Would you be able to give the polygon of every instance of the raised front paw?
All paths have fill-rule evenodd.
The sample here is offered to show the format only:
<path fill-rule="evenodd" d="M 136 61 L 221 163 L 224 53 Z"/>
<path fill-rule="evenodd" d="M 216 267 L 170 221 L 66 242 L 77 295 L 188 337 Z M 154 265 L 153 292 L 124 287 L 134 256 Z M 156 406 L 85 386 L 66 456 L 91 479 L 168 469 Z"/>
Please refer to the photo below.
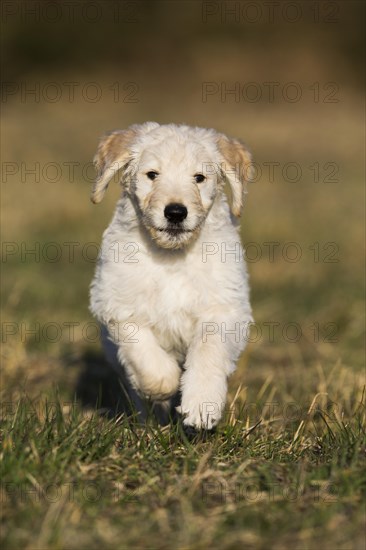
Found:
<path fill-rule="evenodd" d="M 172 361 L 170 362 L 164 362 L 164 369 L 161 364 L 159 371 L 144 372 L 143 375 L 138 376 L 138 384 L 136 388 L 141 395 L 154 401 L 165 401 L 177 393 L 179 386 L 181 371 L 177 364 Z"/>

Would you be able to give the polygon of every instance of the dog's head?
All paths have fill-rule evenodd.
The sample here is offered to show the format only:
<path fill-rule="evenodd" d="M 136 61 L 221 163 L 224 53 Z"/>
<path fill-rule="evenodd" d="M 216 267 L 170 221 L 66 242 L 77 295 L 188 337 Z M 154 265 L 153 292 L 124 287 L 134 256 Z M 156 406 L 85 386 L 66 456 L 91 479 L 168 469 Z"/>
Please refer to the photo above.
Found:
<path fill-rule="evenodd" d="M 92 193 L 92 200 L 95 204 L 101 201 L 111 179 L 117 172 L 121 171 L 120 180 L 126 193 L 130 196 L 141 222 L 159 246 L 170 249 L 183 248 L 197 237 L 217 196 L 228 181 L 231 191 L 231 208 L 234 215 L 240 216 L 243 202 L 244 183 L 249 178 L 251 167 L 251 157 L 245 146 L 237 140 L 229 138 L 213 130 L 173 125 L 160 125 L 151 121 L 140 125 L 134 125 L 125 130 L 111 132 L 102 138 L 94 160 L 98 175 Z"/>

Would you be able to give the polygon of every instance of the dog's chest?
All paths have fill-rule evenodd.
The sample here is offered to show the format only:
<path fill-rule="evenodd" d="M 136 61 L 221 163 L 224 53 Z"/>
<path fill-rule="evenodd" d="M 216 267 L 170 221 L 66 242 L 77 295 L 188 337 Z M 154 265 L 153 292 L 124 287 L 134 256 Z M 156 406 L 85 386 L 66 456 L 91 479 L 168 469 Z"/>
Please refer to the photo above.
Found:
<path fill-rule="evenodd" d="M 207 283 L 207 279 L 201 271 L 187 265 L 173 266 L 167 266 L 165 265 L 153 271 L 149 285 L 150 289 L 150 296 L 154 303 L 152 310 L 153 316 L 157 311 L 156 320 L 168 319 L 180 318 L 181 322 L 187 317 L 193 317 L 197 316 L 202 308 L 202 304 L 205 300 L 208 292 Z"/>
<path fill-rule="evenodd" d="M 163 347 L 183 348 L 189 344 L 196 328 L 197 321 L 204 311 L 210 301 L 210 294 L 212 294 L 211 281 L 200 265 L 196 266 L 184 262 L 178 264 L 154 266 L 150 266 L 150 275 L 145 292 L 148 297 L 145 303 L 139 303 L 143 310 L 143 317 L 147 320 Z"/>
<path fill-rule="evenodd" d="M 132 241 L 134 235 L 109 231 L 104 239 L 105 262 L 101 264 L 92 293 L 92 301 L 94 295 L 94 311 L 102 310 L 101 318 L 131 321 L 139 325 L 150 327 L 164 348 L 181 351 L 189 344 L 200 329 L 198 325 L 206 321 L 212 321 L 212 315 L 221 308 L 236 307 L 246 299 L 245 287 L 243 287 L 243 270 L 232 254 L 223 260 L 218 253 L 203 255 L 202 250 L 205 243 L 219 247 L 220 239 L 224 239 L 225 235 L 221 237 L 209 235 L 202 236 L 203 242 L 198 241 L 187 254 L 152 250 L 136 237 L 137 251 L 134 257 L 123 258 L 116 262 L 114 256 L 107 252 L 114 249 L 117 241 L 123 251 Z M 229 239 L 234 239 L 230 232 Z"/>

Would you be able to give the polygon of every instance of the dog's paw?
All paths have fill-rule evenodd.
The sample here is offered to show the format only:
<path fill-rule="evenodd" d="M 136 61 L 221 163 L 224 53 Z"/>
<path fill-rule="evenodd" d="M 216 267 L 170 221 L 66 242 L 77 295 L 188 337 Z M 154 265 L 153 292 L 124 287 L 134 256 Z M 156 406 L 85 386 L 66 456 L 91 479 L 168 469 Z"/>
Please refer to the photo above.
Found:
<path fill-rule="evenodd" d="M 189 432 L 196 433 L 201 430 L 212 430 L 218 423 L 221 417 L 221 403 L 206 402 L 198 401 L 191 401 L 182 398 L 182 405 L 176 410 L 183 416 L 183 424 L 187 433 Z"/>
<path fill-rule="evenodd" d="M 199 370 L 188 370 L 183 374 L 182 381 L 182 394 L 180 412 L 183 418 L 183 424 L 199 430 L 211 430 L 217 425 L 221 418 L 225 406 L 227 386 L 226 375 L 210 375 Z"/>
<path fill-rule="evenodd" d="M 139 380 L 138 392 L 144 397 L 156 401 L 165 401 L 177 393 L 179 386 L 181 371 L 177 364 L 172 361 L 171 363 L 165 363 L 164 368 L 160 368 L 158 372 L 153 371 Z"/>

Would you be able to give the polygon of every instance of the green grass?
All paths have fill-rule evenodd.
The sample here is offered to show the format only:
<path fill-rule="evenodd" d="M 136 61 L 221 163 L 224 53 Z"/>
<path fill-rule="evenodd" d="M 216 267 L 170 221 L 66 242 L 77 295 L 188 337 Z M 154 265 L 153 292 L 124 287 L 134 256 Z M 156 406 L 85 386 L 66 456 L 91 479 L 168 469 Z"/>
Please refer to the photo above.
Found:
<path fill-rule="evenodd" d="M 3 514 L 6 521 L 3 536 L 7 548 L 141 548 L 235 548 L 239 546 L 263 548 L 362 548 L 362 498 L 365 494 L 365 474 L 363 469 L 366 449 L 364 406 L 356 395 L 346 403 L 328 406 L 330 400 L 315 396 L 312 410 L 306 412 L 296 407 L 290 414 L 268 407 L 268 397 L 274 388 L 270 382 L 257 397 L 255 408 L 244 402 L 236 408 L 236 420 L 227 418 L 218 431 L 206 440 L 188 441 L 179 425 L 162 428 L 151 422 L 142 426 L 122 415 L 111 419 L 81 408 L 77 402 L 65 404 L 57 392 L 31 400 L 22 394 L 16 403 L 3 408 L 2 489 Z"/>

